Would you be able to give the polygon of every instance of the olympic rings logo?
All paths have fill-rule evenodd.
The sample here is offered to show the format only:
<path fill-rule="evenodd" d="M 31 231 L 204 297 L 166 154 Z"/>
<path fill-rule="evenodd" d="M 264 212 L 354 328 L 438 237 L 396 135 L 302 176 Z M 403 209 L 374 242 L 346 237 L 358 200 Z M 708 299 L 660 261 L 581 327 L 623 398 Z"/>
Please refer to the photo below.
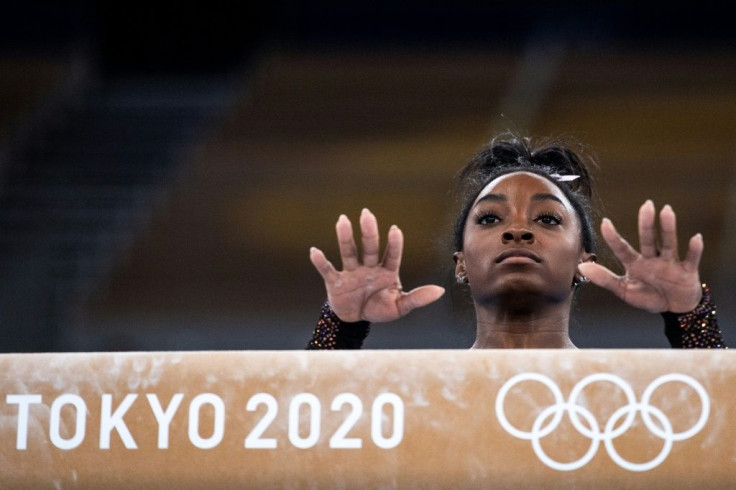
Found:
<path fill-rule="evenodd" d="M 692 437 L 700 431 L 706 423 L 710 412 L 710 400 L 708 394 L 699 382 L 686 374 L 667 374 L 657 378 L 648 385 L 639 403 L 631 386 L 619 376 L 603 373 L 589 375 L 575 384 L 566 402 L 558 385 L 547 376 L 537 373 L 521 373 L 508 380 L 502 387 L 497 395 L 495 408 L 498 420 L 507 432 L 520 439 L 531 440 L 534 451 L 541 461 L 550 468 L 561 471 L 572 471 L 583 467 L 593 458 L 602 442 L 612 460 L 621 467 L 630 471 L 646 471 L 655 468 L 667 458 L 675 441 L 681 441 Z M 650 400 L 656 389 L 669 382 L 680 382 L 689 386 L 698 394 L 701 404 L 701 412 L 697 421 L 686 431 L 674 432 L 670 419 L 657 407 L 650 405 Z M 536 381 L 548 387 L 554 397 L 555 403 L 541 411 L 532 424 L 531 431 L 523 431 L 513 426 L 507 419 L 504 406 L 506 397 L 511 388 L 525 381 Z M 646 463 L 634 463 L 622 458 L 614 446 L 614 440 L 630 429 L 634 422 L 637 412 L 641 413 L 642 420 L 649 431 L 664 441 L 663 447 L 657 456 Z M 555 461 L 546 454 L 541 445 L 541 439 L 553 432 L 559 425 L 565 412 L 577 431 L 591 441 L 590 447 L 580 459 L 567 463 Z M 589 410 L 576 402 L 585 387 L 595 382 L 609 382 L 621 388 L 628 403 L 614 411 L 606 422 L 602 432 L 597 420 Z M 587 425 L 581 422 L 581 416 Z M 659 425 L 653 423 L 655 418 Z M 622 418 L 622 423 L 616 427 Z"/>

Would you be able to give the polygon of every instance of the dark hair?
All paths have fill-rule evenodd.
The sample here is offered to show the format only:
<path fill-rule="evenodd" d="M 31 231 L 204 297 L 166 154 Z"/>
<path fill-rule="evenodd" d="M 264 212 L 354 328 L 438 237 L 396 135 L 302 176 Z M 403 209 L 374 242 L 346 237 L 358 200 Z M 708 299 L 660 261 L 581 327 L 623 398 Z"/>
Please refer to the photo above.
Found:
<path fill-rule="evenodd" d="M 461 204 L 460 212 L 455 223 L 453 235 L 455 251 L 463 250 L 464 229 L 471 207 L 481 190 L 491 182 L 501 176 L 515 172 L 530 172 L 546 178 L 560 189 L 571 203 L 581 223 L 582 243 L 586 252 L 595 252 L 595 234 L 592 223 L 594 210 L 592 204 L 594 199 L 593 182 L 589 167 L 597 167 L 596 158 L 583 144 L 570 138 L 559 138 L 534 142 L 529 138 L 506 132 L 496 137 L 478 153 L 461 169 L 456 178 L 456 195 Z M 562 181 L 552 175 L 558 176 L 573 175 L 580 177 L 571 181 Z"/>

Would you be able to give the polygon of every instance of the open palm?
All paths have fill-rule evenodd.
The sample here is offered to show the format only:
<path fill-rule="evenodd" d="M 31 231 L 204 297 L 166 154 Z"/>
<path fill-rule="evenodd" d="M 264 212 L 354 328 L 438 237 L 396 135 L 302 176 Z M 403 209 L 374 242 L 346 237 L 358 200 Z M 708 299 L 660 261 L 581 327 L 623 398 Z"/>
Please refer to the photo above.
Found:
<path fill-rule="evenodd" d="M 363 320 L 374 322 L 386 322 L 396 320 L 416 308 L 424 306 L 438 299 L 444 292 L 443 288 L 433 285 L 422 286 L 405 293 L 402 289 L 399 272 L 403 246 L 403 235 L 400 229 L 394 225 L 389 230 L 386 250 L 382 262 L 379 257 L 380 246 L 377 220 L 369 210 L 363 209 L 360 218 L 360 226 L 362 237 L 362 261 L 359 257 L 358 251 L 353 235 L 352 224 L 345 215 L 341 215 L 336 224 L 336 229 L 343 270 L 337 270 L 327 259 L 322 251 L 314 247 L 310 249 L 310 260 L 324 279 L 328 300 L 332 309 L 341 320 L 348 322 Z"/>
<path fill-rule="evenodd" d="M 669 205 L 664 206 L 660 213 L 661 245 L 657 245 L 657 231 L 655 223 L 655 208 L 652 201 L 648 200 L 639 208 L 638 227 L 641 251 L 637 251 L 618 233 L 610 220 L 604 219 L 601 225 L 601 232 L 605 241 L 622 264 L 625 270 L 624 275 L 618 275 L 603 266 L 593 263 L 583 263 L 578 269 L 594 283 L 611 291 L 627 303 L 635 307 L 652 312 L 665 312 L 684 313 L 695 308 L 699 302 L 702 294 L 698 268 L 703 249 L 702 235 L 697 234 L 690 239 L 685 259 L 681 261 L 678 253 L 676 223 L 675 213 Z"/>

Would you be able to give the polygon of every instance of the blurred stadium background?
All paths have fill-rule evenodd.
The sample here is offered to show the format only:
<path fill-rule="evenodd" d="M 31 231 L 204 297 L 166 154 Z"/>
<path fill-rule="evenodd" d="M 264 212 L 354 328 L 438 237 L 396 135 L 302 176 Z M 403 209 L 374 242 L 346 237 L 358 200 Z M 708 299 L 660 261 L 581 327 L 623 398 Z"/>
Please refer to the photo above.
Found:
<path fill-rule="evenodd" d="M 10 2 L 0 19 L 0 352 L 120 350 L 299 349 L 308 341 L 324 295 L 320 279 L 308 261 L 308 248 L 315 244 L 335 258 L 334 222 L 342 212 L 355 220 L 364 205 L 376 213 L 383 233 L 395 222 L 406 235 L 403 286 L 452 283 L 452 264 L 446 238 L 454 207 L 449 195 L 451 179 L 459 167 L 500 129 L 514 128 L 534 136 L 572 134 L 590 145 L 600 157 L 599 188 L 606 215 L 636 244 L 636 211 L 645 199 L 672 204 L 678 214 L 682 251 L 694 233 L 703 232 L 707 246 L 700 274 L 713 285 L 726 338 L 733 338 L 736 232 L 736 39 L 731 9 L 687 6 L 656 9 L 625 3 L 525 2 L 302 2 L 276 1 L 244 4 L 209 2 Z M 660 317 L 632 310 L 591 285 L 578 298 L 571 336 L 580 347 L 666 347 Z M 456 293 L 391 325 L 374 325 L 367 348 L 468 348 L 475 334 L 466 299 Z"/>

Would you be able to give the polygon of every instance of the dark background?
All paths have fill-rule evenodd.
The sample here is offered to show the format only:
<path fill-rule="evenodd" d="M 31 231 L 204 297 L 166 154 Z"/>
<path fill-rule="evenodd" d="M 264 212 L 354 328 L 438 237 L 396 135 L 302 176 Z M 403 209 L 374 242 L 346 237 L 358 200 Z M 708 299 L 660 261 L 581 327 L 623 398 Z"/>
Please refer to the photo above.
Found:
<path fill-rule="evenodd" d="M 734 313 L 729 296 L 736 278 L 730 252 L 736 244 L 736 203 L 732 203 L 736 133 L 736 51 L 732 8 L 703 6 L 643 7 L 635 3 L 511 2 L 270 2 L 230 3 L 208 2 L 26 2 L 9 4 L 0 19 L 0 351 L 30 351 L 302 348 L 309 336 L 324 294 L 306 254 L 313 244 L 335 257 L 333 223 L 341 212 L 356 220 L 363 205 L 376 211 L 383 231 L 396 222 L 408 236 L 403 275 L 405 288 L 429 282 L 450 286 L 453 272 L 445 239 L 454 208 L 447 194 L 453 174 L 493 133 L 511 127 L 537 137 L 569 133 L 590 144 L 600 158 L 599 184 L 606 214 L 634 244 L 636 208 L 649 197 L 678 211 L 682 247 L 696 231 L 705 234 L 706 252 L 700 273 L 714 288 L 727 338 Z M 571 329 L 580 347 L 667 347 L 658 316 L 632 310 L 592 286 L 579 296 Z M 443 300 L 392 325 L 376 325 L 366 345 L 371 348 L 467 348 L 473 341 L 473 324 L 463 292 L 452 290 Z"/>

